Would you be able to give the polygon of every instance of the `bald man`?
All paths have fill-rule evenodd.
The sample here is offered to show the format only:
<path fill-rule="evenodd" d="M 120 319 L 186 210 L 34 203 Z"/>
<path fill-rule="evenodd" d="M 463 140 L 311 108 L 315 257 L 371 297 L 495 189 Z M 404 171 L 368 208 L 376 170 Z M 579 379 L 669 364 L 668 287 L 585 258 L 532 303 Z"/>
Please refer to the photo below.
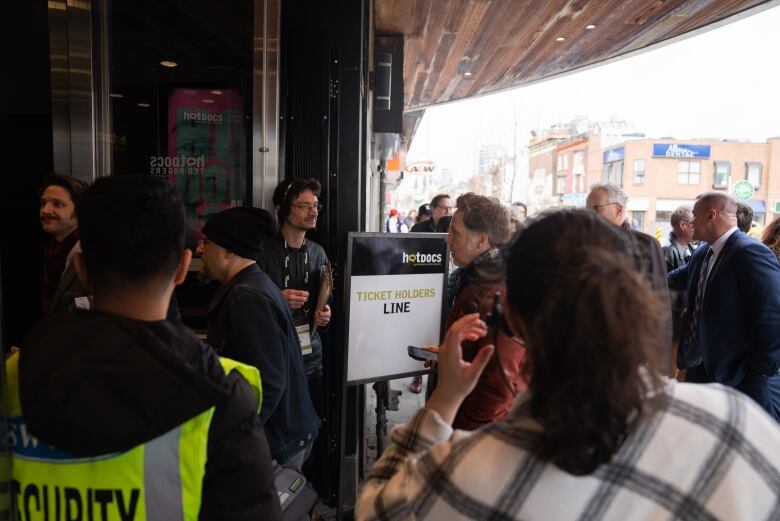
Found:
<path fill-rule="evenodd" d="M 678 368 L 687 369 L 686 380 L 693 382 L 717 382 L 737 389 L 751 397 L 779 422 L 780 420 L 780 287 L 780 266 L 776 257 L 766 246 L 752 239 L 737 228 L 737 202 L 726 193 L 712 192 L 698 197 L 693 209 L 693 239 L 706 242 L 694 251 L 689 264 L 669 273 L 670 287 L 688 290 L 688 300 L 677 358 Z"/>

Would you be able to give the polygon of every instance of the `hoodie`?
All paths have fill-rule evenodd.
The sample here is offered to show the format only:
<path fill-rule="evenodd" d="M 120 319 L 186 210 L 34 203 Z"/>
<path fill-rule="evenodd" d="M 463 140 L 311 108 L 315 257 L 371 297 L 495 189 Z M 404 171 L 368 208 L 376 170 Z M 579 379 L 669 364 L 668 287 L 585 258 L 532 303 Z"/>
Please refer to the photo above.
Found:
<path fill-rule="evenodd" d="M 256 415 L 257 401 L 249 384 L 235 371 L 226 376 L 216 353 L 202 342 L 184 324 L 168 321 L 148 322 L 97 312 L 56 313 L 37 325 L 23 342 L 19 362 L 19 386 L 21 405 L 30 432 L 40 440 L 78 456 L 93 457 L 127 450 L 156 438 L 211 407 L 216 407 L 210 426 L 200 519 L 277 519 L 280 515 L 267 439 Z"/>

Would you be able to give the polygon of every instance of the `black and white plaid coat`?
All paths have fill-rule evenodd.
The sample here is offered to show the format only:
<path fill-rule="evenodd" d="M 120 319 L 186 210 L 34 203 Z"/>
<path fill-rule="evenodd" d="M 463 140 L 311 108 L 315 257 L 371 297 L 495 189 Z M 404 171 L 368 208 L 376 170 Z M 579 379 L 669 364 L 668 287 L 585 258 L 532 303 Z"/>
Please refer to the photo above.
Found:
<path fill-rule="evenodd" d="M 717 385 L 692 385 L 667 381 L 663 392 L 653 398 L 660 401 L 660 410 L 633 430 L 611 462 L 584 476 L 573 476 L 551 464 L 537 460 L 524 448 L 541 428 L 523 414 L 524 407 L 516 407 L 506 420 L 473 432 L 454 431 L 436 413 L 423 408 L 408 423 L 392 431 L 392 443 L 373 468 L 361 494 L 356 513 L 357 520 L 427 519 L 448 521 L 457 519 L 566 521 L 571 520 L 780 520 L 780 427 L 750 399 L 732 389 Z"/>

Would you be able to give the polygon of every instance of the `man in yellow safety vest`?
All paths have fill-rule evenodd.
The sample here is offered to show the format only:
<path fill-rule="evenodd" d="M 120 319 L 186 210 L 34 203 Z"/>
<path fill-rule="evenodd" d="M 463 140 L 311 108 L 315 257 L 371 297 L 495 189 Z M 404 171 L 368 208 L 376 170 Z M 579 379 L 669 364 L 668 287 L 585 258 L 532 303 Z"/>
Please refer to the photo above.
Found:
<path fill-rule="evenodd" d="M 100 178 L 85 194 L 78 209 L 83 253 L 74 258 L 75 267 L 94 297 L 94 311 L 54 314 L 38 324 L 23 342 L 20 352 L 7 359 L 13 480 L 11 491 L 18 520 L 226 520 L 279 519 L 280 513 L 268 443 L 257 415 L 262 397 L 260 376 L 255 368 L 220 358 L 182 323 L 164 320 L 174 286 L 184 280 L 192 255 L 184 246 L 185 222 L 183 205 L 171 185 L 144 176 Z"/>

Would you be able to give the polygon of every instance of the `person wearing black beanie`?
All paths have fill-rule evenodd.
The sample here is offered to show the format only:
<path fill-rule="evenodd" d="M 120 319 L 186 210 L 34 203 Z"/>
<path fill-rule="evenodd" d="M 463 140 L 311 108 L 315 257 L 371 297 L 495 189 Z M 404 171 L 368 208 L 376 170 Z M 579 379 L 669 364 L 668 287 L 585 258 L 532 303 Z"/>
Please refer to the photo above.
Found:
<path fill-rule="evenodd" d="M 202 254 L 202 270 L 205 275 L 221 284 L 211 301 L 208 312 L 208 341 L 219 354 L 258 368 L 261 374 L 263 395 L 259 416 L 265 427 L 272 455 L 278 463 L 302 466 L 318 434 L 320 422 L 309 395 L 300 344 L 290 310 L 279 289 L 255 261 L 261 252 L 264 239 L 277 235 L 274 215 L 265 210 L 249 207 L 237 207 L 220 212 L 209 219 L 204 226 L 199 250 Z"/>

